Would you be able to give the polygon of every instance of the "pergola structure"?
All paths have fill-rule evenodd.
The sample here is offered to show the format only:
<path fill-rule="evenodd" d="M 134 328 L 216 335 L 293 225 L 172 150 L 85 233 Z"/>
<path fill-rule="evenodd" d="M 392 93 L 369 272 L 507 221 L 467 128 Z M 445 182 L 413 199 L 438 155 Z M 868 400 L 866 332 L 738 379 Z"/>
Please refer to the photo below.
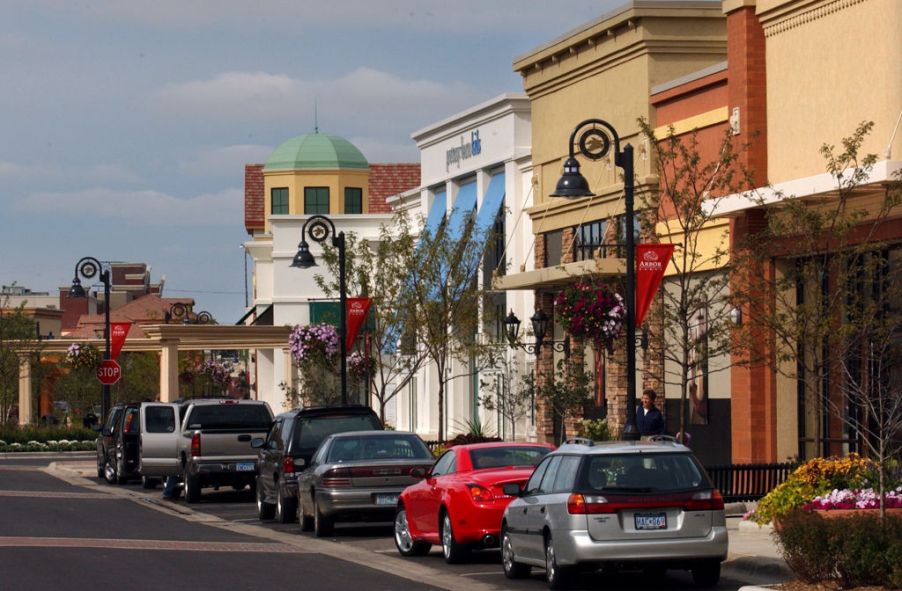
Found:
<path fill-rule="evenodd" d="M 184 351 L 236 349 L 240 350 L 267 349 L 281 350 L 285 357 L 286 383 L 291 383 L 291 373 L 294 368 L 288 346 L 288 338 L 292 328 L 288 326 L 257 326 L 164 324 L 140 326 L 147 338 L 127 338 L 122 351 L 152 351 L 160 353 L 160 386 L 159 401 L 170 402 L 178 398 L 178 351 Z M 33 354 L 64 354 L 73 343 L 94 345 L 100 349 L 104 347 L 103 339 L 61 339 L 41 340 L 38 345 L 19 350 L 19 385 L 18 389 L 19 413 L 19 425 L 32 423 L 32 391 L 31 366 Z"/>

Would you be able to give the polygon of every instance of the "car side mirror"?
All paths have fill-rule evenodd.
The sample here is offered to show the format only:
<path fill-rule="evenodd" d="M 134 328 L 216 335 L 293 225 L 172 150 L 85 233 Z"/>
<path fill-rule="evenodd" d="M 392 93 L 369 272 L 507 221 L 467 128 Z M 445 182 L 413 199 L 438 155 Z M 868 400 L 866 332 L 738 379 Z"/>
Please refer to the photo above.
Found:
<path fill-rule="evenodd" d="M 256 438 L 252 439 L 251 443 L 251 447 L 254 449 L 259 449 L 263 447 L 265 443 L 265 439 L 257 437 L 259 438 Z"/>
<path fill-rule="evenodd" d="M 428 472 L 427 468 L 421 467 L 416 467 L 410 470 L 410 476 L 418 479 L 422 479 L 427 477 Z"/>
<path fill-rule="evenodd" d="M 509 496 L 518 497 L 522 496 L 522 489 L 520 485 L 516 483 L 509 483 L 503 485 L 503 490 L 504 494 Z"/>

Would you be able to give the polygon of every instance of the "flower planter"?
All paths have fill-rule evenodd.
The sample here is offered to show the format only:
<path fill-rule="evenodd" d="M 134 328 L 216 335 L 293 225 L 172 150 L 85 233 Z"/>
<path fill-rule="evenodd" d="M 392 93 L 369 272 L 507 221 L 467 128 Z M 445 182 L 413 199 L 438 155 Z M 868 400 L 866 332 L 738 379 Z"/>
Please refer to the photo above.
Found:
<path fill-rule="evenodd" d="M 865 509 L 817 509 L 812 511 L 825 519 L 839 519 L 851 517 L 858 515 L 866 515 L 879 517 L 880 513 L 879 508 L 869 508 Z M 902 518 L 902 508 L 885 508 L 887 517 L 897 517 Z"/>

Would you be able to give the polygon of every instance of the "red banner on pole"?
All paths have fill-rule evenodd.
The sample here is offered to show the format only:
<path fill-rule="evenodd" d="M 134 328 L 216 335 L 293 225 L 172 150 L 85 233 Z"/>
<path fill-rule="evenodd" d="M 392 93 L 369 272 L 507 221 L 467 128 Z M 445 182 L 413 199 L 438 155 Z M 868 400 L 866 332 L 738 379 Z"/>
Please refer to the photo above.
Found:
<path fill-rule="evenodd" d="M 635 323 L 637 327 L 641 325 L 659 287 L 661 283 L 666 269 L 670 262 L 674 249 L 674 244 L 638 244 L 636 248 L 636 314 Z"/>
<path fill-rule="evenodd" d="M 359 297 L 357 298 L 347 298 L 347 324 L 346 347 L 349 351 L 356 339 L 360 329 L 366 320 L 371 303 L 371 298 Z"/>
<path fill-rule="evenodd" d="M 131 326 L 131 322 L 117 322 L 115 323 L 110 323 L 111 359 L 117 359 L 123 346 Z"/>

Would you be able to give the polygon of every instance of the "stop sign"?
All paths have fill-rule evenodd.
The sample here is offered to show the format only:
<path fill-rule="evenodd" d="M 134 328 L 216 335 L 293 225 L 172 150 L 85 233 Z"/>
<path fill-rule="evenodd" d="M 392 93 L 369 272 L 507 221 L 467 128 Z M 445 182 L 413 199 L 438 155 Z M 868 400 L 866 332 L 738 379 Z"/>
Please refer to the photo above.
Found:
<path fill-rule="evenodd" d="M 99 381 L 104 385 L 111 385 L 116 383 L 121 377 L 121 368 L 117 361 L 112 359 L 108 359 L 102 361 L 102 362 L 96 371 L 96 375 Z"/>

